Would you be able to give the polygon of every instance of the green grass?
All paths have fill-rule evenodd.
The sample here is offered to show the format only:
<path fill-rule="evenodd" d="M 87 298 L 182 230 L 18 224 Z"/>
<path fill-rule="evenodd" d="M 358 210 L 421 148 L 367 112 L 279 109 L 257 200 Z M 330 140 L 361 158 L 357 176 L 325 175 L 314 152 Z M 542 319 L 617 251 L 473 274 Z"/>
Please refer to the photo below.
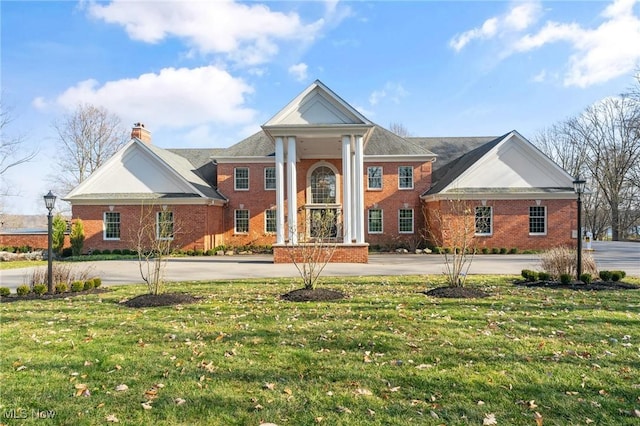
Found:
<path fill-rule="evenodd" d="M 0 262 L 0 270 L 16 269 L 21 268 L 36 267 L 40 266 L 47 265 L 47 260 L 36 261 L 22 260 L 20 261 L 12 261 Z"/>
<path fill-rule="evenodd" d="M 118 302 L 144 292 L 143 286 L 121 286 L 108 293 L 53 300 L 1 304 L 0 411 L 4 423 L 13 424 L 6 413 L 29 413 L 19 424 L 42 423 L 31 418 L 32 410 L 55 410 L 55 418 L 47 424 L 104 424 L 111 414 L 122 424 L 193 425 L 258 425 L 264 421 L 284 425 L 335 425 L 480 424 L 492 413 L 498 425 L 535 425 L 534 413 L 540 413 L 545 425 L 593 424 L 604 425 L 638 425 L 632 411 L 640 408 L 640 292 L 585 292 L 520 288 L 510 284 L 515 277 L 473 277 L 472 284 L 493 294 L 491 298 L 470 300 L 433 299 L 418 292 L 442 284 L 439 277 L 404 277 L 324 278 L 323 286 L 348 292 L 350 299 L 328 303 L 295 303 L 280 301 L 278 295 L 300 286 L 296 280 L 247 280 L 171 284 L 167 290 L 188 292 L 203 298 L 198 304 L 137 310 L 121 306 Z M 91 396 L 75 396 L 77 384 L 86 384 Z M 148 409 L 143 409 L 148 389 L 158 390 Z M 114 389 L 123 383 L 129 387 L 125 392 Z"/>

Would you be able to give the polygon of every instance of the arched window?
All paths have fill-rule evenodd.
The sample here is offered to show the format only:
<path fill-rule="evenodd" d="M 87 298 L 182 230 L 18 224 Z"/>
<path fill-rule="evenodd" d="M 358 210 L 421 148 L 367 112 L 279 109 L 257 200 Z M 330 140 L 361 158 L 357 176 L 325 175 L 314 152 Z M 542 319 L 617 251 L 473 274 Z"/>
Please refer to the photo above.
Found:
<path fill-rule="evenodd" d="M 336 176 L 333 170 L 326 166 L 320 166 L 314 169 L 310 177 L 311 203 L 316 204 L 332 204 L 336 203 Z"/>

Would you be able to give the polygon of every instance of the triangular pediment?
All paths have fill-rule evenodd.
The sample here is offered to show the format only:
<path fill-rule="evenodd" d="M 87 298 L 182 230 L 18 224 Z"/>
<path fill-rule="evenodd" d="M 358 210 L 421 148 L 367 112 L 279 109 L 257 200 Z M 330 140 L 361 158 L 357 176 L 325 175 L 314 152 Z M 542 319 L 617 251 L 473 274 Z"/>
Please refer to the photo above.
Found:
<path fill-rule="evenodd" d="M 571 189 L 573 178 L 534 146 L 516 132 L 512 133 L 485 154 L 445 188 L 442 192 L 459 189 L 511 189 L 518 190 L 527 189 L 566 188 Z"/>
<path fill-rule="evenodd" d="M 125 194 L 192 194 L 196 192 L 192 186 L 177 174 L 139 141 L 133 140 L 111 158 L 101 167 L 92 174 L 81 184 L 68 194 L 66 198 L 80 198 L 84 195 L 91 194 L 104 194 L 105 198 Z"/>
<path fill-rule="evenodd" d="M 348 104 L 318 80 L 306 89 L 265 124 L 264 127 L 297 126 L 305 125 L 314 126 L 341 125 L 370 125 L 371 123 L 354 108 Z"/>

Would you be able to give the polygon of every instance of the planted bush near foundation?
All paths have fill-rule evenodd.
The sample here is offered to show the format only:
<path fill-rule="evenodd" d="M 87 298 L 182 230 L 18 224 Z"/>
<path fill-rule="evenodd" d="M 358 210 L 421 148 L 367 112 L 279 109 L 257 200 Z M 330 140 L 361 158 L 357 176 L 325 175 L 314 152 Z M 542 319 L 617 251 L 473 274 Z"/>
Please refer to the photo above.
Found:
<path fill-rule="evenodd" d="M 560 282 L 565 285 L 566 285 L 570 284 L 572 277 L 570 274 L 561 274 L 560 277 Z"/>
<path fill-rule="evenodd" d="M 76 280 L 71 283 L 71 291 L 74 292 L 79 292 L 84 290 L 84 282 L 82 281 Z"/>
<path fill-rule="evenodd" d="M 550 274 L 546 272 L 543 271 L 538 273 L 538 279 L 542 281 L 549 281 L 551 278 Z"/>
<path fill-rule="evenodd" d="M 603 270 L 599 272 L 599 277 L 604 281 L 610 281 L 611 279 L 611 272 L 607 270 Z"/>
<path fill-rule="evenodd" d="M 37 284 L 33 286 L 33 292 L 38 295 L 42 295 L 46 293 L 48 289 L 47 290 L 47 285 L 43 284 Z"/>
<path fill-rule="evenodd" d="M 92 281 L 93 281 L 93 284 L 94 288 L 98 288 L 100 287 L 102 283 L 101 278 L 97 277 L 94 277 Z"/>
<path fill-rule="evenodd" d="M 59 283 L 55 285 L 55 292 L 58 293 L 64 293 L 68 291 L 68 287 L 66 283 Z"/>
<path fill-rule="evenodd" d="M 498 254 L 500 253 L 500 249 L 498 248 L 492 248 L 491 251 L 492 254 Z"/>
<path fill-rule="evenodd" d="M 11 292 L 9 288 L 7 287 L 0 287 L 0 296 L 4 297 L 9 296 Z"/>
<path fill-rule="evenodd" d="M 540 278 L 539 277 L 538 273 L 532 270 L 526 269 L 521 270 L 521 274 L 527 281 L 532 282 L 536 281 Z"/>
<path fill-rule="evenodd" d="M 621 277 L 621 275 L 619 271 L 612 271 L 611 274 L 611 279 L 613 282 L 617 282 L 620 281 Z"/>
<path fill-rule="evenodd" d="M 588 284 L 592 283 L 593 279 L 591 274 L 589 273 L 582 273 L 580 276 L 580 280 L 586 284 Z"/>
<path fill-rule="evenodd" d="M 90 290 L 94 288 L 94 283 L 92 279 L 87 279 L 89 280 L 84 281 L 84 290 Z"/>
<path fill-rule="evenodd" d="M 24 284 L 17 287 L 16 292 L 18 295 L 23 296 L 28 294 L 31 292 L 31 288 L 27 285 L 24 285 Z"/>

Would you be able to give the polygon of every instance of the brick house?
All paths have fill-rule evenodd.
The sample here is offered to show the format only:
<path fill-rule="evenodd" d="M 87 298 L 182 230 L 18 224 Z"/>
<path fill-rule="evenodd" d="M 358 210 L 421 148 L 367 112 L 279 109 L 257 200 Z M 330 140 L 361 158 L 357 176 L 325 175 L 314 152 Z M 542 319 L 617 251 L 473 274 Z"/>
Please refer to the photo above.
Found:
<path fill-rule="evenodd" d="M 333 236 L 339 244 L 332 261 L 367 263 L 369 246 L 387 248 L 453 244 L 447 229 L 455 229 L 460 220 L 472 220 L 474 244 L 479 247 L 533 249 L 572 244 L 572 231 L 576 229 L 573 178 L 539 151 L 515 130 L 499 137 L 451 138 L 403 138 L 370 121 L 317 80 L 262 126 L 261 131 L 225 149 L 163 149 L 153 145 L 150 132 L 141 124 L 134 125 L 130 142 L 64 198 L 72 204 L 72 216 L 83 220 L 86 234 L 85 249 L 132 248 L 132 237 L 144 209 L 152 210 L 157 226 L 168 224 L 175 247 L 205 251 L 220 246 L 273 245 L 275 262 L 287 262 L 286 251 L 301 243 L 313 218 L 330 211 L 336 219 Z M 452 206 L 465 206 L 464 213 Z"/>

